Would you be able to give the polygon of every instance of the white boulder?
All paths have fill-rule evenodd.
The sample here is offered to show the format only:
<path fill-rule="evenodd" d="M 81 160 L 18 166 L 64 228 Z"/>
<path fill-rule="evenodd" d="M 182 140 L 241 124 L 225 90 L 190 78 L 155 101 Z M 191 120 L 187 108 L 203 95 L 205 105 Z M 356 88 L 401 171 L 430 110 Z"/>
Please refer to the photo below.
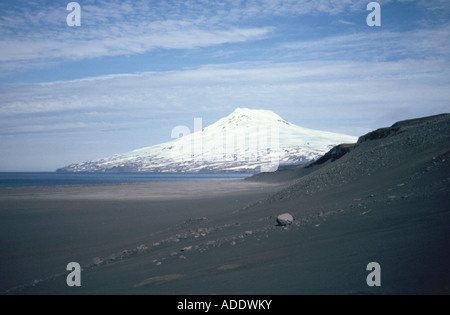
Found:
<path fill-rule="evenodd" d="M 292 215 L 288 213 L 284 213 L 286 214 L 282 214 L 277 217 L 277 221 L 279 225 L 284 226 L 291 225 L 293 223 L 294 219 Z"/>

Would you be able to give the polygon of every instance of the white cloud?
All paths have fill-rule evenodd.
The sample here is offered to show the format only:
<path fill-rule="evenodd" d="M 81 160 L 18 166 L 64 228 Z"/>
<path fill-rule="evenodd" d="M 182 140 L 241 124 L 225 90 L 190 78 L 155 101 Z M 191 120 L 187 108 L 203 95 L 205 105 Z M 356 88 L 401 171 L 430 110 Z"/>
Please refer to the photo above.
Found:
<path fill-rule="evenodd" d="M 343 60 L 347 59 L 356 60 L 395 60 L 409 58 L 426 58 L 432 56 L 438 56 L 447 59 L 450 55 L 450 43 L 447 39 L 450 35 L 450 25 L 447 24 L 435 29 L 425 29 L 403 32 L 393 32 L 389 31 L 373 33 L 356 33 L 345 35 L 332 36 L 314 40 L 287 43 L 280 49 L 287 49 L 286 54 L 292 57 L 296 55 L 303 60 L 309 59 L 320 60 Z"/>
<path fill-rule="evenodd" d="M 3 128 L 3 134 L 13 134 L 30 133 L 55 131 L 66 130 L 86 128 L 88 124 L 80 122 L 72 123 L 50 124 L 45 124 L 23 125 L 17 125 L 9 127 Z"/>
<path fill-rule="evenodd" d="M 280 64 L 243 64 L 213 65 L 187 70 L 119 75 L 19 87 L 2 90 L 0 98 L 0 116 L 2 120 L 1 134 L 30 131 L 51 131 L 75 128 L 93 128 L 98 130 L 108 128 L 134 128 L 137 120 L 167 117 L 174 115 L 213 115 L 217 118 L 240 106 L 269 109 L 281 114 L 286 113 L 288 120 L 294 112 L 298 117 L 298 124 L 303 119 L 335 120 L 334 125 L 322 126 L 357 135 L 354 130 L 366 126 L 368 117 L 375 120 L 400 108 L 406 110 L 414 117 L 436 112 L 448 107 L 450 77 L 444 70 L 448 65 L 447 60 L 431 58 L 423 60 L 407 60 L 372 63 L 364 61 L 317 62 L 307 62 Z M 355 124 L 344 127 L 338 123 L 349 119 L 358 120 Z M 12 128 L 26 125 L 31 127 Z M 402 116 L 397 113 L 399 121 Z"/>
<path fill-rule="evenodd" d="M 204 66 L 185 70 L 101 76 L 70 81 L 63 81 L 4 88 L 0 89 L 0 117 L 5 117 L 0 133 L 12 132 L 11 123 L 23 125 L 23 117 L 33 116 L 35 120 L 29 125 L 49 126 L 75 118 L 75 123 L 90 123 L 79 128 L 92 128 L 100 118 L 91 113 L 100 113 L 110 118 L 106 127 L 124 126 L 134 119 L 163 115 L 215 111 L 221 115 L 239 106 L 257 107 L 293 113 L 300 105 L 302 115 L 312 119 L 320 113 L 323 117 L 342 119 L 350 117 L 361 119 L 366 116 L 380 117 L 382 111 L 389 112 L 394 108 L 407 107 L 411 115 L 418 116 L 448 108 L 450 77 L 447 70 L 450 66 L 450 45 L 446 39 L 450 33 L 449 25 L 438 28 L 403 32 L 358 33 L 284 44 L 266 49 L 277 55 L 276 62 L 269 58 L 264 62 L 246 62 Z M 163 30 L 173 29 L 179 32 L 179 40 L 161 38 L 159 45 L 193 46 L 197 43 L 213 44 L 217 41 L 235 41 L 264 35 L 269 31 L 259 28 L 202 31 L 195 29 L 190 37 L 183 39 L 189 29 L 181 30 L 183 22 L 172 23 L 165 21 L 156 24 Z M 103 43 L 95 47 L 117 52 L 129 50 L 148 49 L 149 45 L 139 49 L 140 40 L 132 38 L 115 44 L 111 38 L 111 48 Z M 338 112 L 331 110 L 336 106 L 342 107 Z M 291 60 L 283 64 L 278 60 Z M 38 122 L 45 118 L 45 124 Z"/>
<path fill-rule="evenodd" d="M 270 28 L 232 28 L 225 30 L 209 30 L 188 26 L 184 26 L 177 21 L 172 25 L 165 25 L 166 29 L 154 31 L 157 26 L 151 25 L 144 32 L 137 32 L 125 28 L 109 31 L 105 36 L 87 40 L 67 37 L 67 39 L 52 37 L 50 39 L 42 38 L 36 41 L 28 40 L 6 39 L 0 40 L 0 62 L 28 61 L 33 62 L 45 59 L 51 60 L 56 59 L 75 60 L 109 56 L 136 54 L 144 53 L 158 48 L 167 49 L 189 49 L 208 46 L 249 41 L 263 38 L 270 32 Z"/>
<path fill-rule="evenodd" d="M 202 16 L 200 12 L 188 10 L 187 14 L 180 16 L 176 4 L 168 7 L 166 1 L 160 1 L 150 4 L 146 2 L 117 2 L 113 1 L 109 3 L 96 3 L 82 5 L 82 25 L 78 27 L 68 27 L 65 23 L 65 18 L 68 13 L 63 6 L 42 8 L 38 6 L 26 7 L 19 11 L 4 12 L 0 17 L 0 69 L 9 70 L 19 67 L 28 67 L 36 63 L 86 59 L 109 56 L 142 54 L 157 49 L 188 49 L 232 43 L 244 42 L 265 38 L 271 30 L 269 27 L 241 27 L 230 24 L 218 23 L 216 18 L 209 16 Z M 178 6 L 189 9 L 189 2 L 180 2 Z"/>
<path fill-rule="evenodd" d="M 336 22 L 347 25 L 355 25 L 355 23 L 353 22 L 340 19 Z"/>
<path fill-rule="evenodd" d="M 258 40 L 268 37 L 272 29 L 271 25 L 256 27 L 248 27 L 249 22 L 273 16 L 300 16 L 308 14 L 322 13 L 334 15 L 364 9 L 364 0 L 331 1 L 327 0 L 312 1 L 308 0 L 265 0 L 243 1 L 165 1 L 88 1 L 81 3 L 82 15 L 80 27 L 67 27 L 66 22 L 67 10 L 62 3 L 44 6 L 40 3 L 30 3 L 17 1 L 13 9 L 6 9 L 0 13 L 0 70 L 7 71 L 28 67 L 49 62 L 86 59 L 107 56 L 142 54 L 158 48 L 167 49 L 187 49 Z"/>

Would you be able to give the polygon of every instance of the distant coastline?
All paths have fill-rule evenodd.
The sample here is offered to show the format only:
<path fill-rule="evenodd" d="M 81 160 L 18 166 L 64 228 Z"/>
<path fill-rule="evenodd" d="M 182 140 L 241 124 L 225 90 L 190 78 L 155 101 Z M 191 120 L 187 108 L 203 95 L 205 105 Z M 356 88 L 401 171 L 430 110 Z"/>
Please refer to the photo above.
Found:
<path fill-rule="evenodd" d="M 123 173 L 125 172 L 115 173 L 101 172 L 97 173 L 43 172 L 0 172 L 0 187 L 19 187 L 42 186 L 57 186 L 80 185 L 111 184 L 139 183 L 152 182 L 198 181 L 219 180 L 224 180 L 243 179 L 252 175 L 251 173 L 158 173 Z"/>

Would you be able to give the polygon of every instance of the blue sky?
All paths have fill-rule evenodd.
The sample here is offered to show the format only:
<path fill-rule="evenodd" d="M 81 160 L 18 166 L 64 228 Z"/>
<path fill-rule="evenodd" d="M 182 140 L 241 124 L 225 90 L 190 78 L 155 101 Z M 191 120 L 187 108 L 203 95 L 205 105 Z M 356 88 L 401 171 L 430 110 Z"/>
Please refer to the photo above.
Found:
<path fill-rule="evenodd" d="M 69 27 L 66 22 L 68 1 L 0 1 L 0 171 L 52 171 L 67 164 L 100 158 L 171 140 L 171 129 L 180 124 L 193 128 L 194 117 L 201 117 L 205 126 L 229 114 L 237 107 L 268 109 L 298 125 L 357 136 L 400 120 L 436 114 L 450 111 L 450 2 L 446 0 L 378 1 L 381 7 L 381 27 L 369 27 L 366 22 L 368 1 L 354 0 L 327 1 L 292 0 L 212 1 L 200 0 L 170 1 L 78 1 L 81 9 L 81 26 Z"/>

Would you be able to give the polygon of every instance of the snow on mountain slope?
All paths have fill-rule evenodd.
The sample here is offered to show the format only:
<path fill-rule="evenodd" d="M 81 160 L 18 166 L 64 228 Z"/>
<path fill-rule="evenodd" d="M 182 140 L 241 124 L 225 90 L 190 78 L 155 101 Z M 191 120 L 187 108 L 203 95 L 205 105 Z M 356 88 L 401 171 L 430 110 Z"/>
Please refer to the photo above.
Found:
<path fill-rule="evenodd" d="M 178 127 L 173 130 L 172 137 L 183 136 L 169 142 L 139 149 L 123 154 L 119 154 L 103 159 L 76 164 L 72 164 L 58 170 L 62 172 L 91 172 L 114 171 L 145 172 L 192 172 L 209 171 L 220 172 L 227 171 L 250 172 L 266 172 L 275 171 L 280 166 L 302 164 L 319 158 L 337 144 L 346 143 L 353 143 L 357 141 L 356 137 L 328 132 L 309 129 L 297 126 L 268 110 L 257 110 L 242 108 L 237 108 L 233 113 L 202 129 L 198 127 L 197 121 L 197 130 L 188 135 L 187 127 Z"/>

